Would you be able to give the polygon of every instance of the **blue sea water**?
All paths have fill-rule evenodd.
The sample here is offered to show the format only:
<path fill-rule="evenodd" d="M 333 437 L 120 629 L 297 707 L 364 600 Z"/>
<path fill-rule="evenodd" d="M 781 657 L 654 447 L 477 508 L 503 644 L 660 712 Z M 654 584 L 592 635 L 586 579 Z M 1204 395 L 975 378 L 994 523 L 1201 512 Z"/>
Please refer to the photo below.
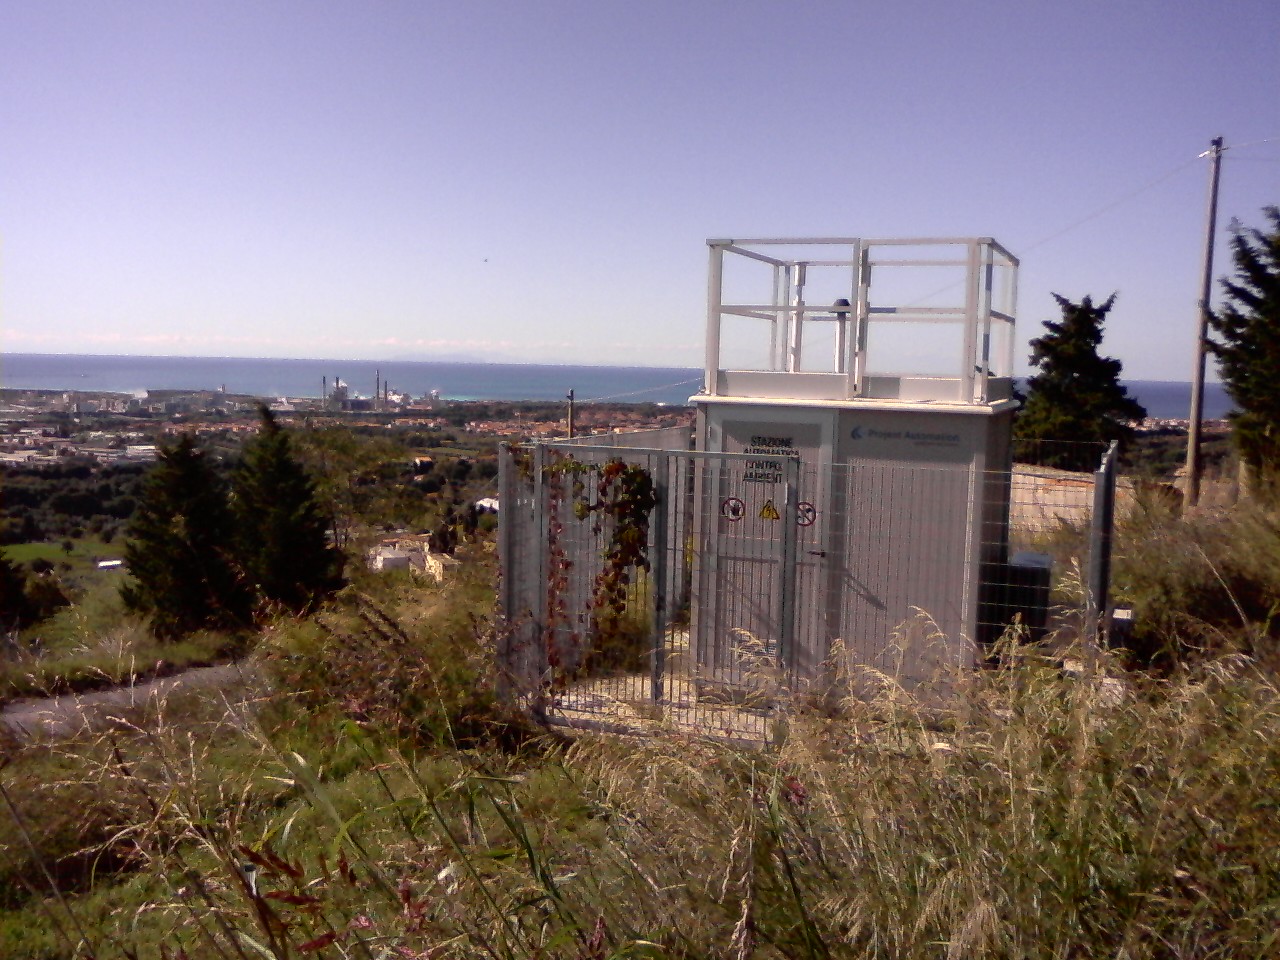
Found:
<path fill-rule="evenodd" d="M 260 396 L 319 397 L 325 377 L 330 388 L 338 377 L 358 395 L 372 396 L 379 376 L 395 391 L 420 396 L 434 390 L 446 398 L 461 400 L 558 400 L 574 389 L 576 399 L 685 404 L 702 386 L 702 370 L 695 368 L 630 367 L 395 361 L 309 360 L 25 354 L 9 354 L 0 358 L 0 388 L 70 390 L 139 393 L 149 389 L 226 390 L 231 393 Z M 1126 381 L 1126 386 L 1153 417 L 1171 419 L 1187 418 L 1190 405 L 1190 383 L 1173 381 Z M 1204 413 L 1206 419 L 1224 418 L 1233 406 L 1221 383 L 1206 383 Z"/>
<path fill-rule="evenodd" d="M 11 354 L 0 359 L 0 388 L 43 389 L 140 393 L 148 389 L 225 390 L 229 393 L 269 397 L 320 397 L 325 380 L 331 390 L 337 377 L 357 396 L 372 396 L 380 379 L 394 391 L 420 396 L 432 391 L 454 400 L 552 400 L 564 398 L 572 388 L 577 399 L 685 404 L 703 383 L 701 369 L 390 361 L 318 360 Z"/>

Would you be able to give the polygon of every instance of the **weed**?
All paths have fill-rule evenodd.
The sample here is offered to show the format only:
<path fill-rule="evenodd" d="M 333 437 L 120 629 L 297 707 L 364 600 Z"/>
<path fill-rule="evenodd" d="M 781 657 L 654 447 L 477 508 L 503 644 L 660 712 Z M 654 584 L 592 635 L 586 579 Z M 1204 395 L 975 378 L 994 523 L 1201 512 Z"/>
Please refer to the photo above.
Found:
<path fill-rule="evenodd" d="M 1132 644 L 1138 660 L 1168 668 L 1186 659 L 1240 652 L 1267 660 L 1275 660 L 1280 626 L 1275 617 L 1280 610 L 1280 520 L 1272 510 L 1254 501 L 1244 501 L 1222 513 L 1179 516 L 1165 499 L 1152 497 L 1139 502 L 1118 529 L 1114 571 L 1116 594 L 1134 607 L 1136 630 Z"/>

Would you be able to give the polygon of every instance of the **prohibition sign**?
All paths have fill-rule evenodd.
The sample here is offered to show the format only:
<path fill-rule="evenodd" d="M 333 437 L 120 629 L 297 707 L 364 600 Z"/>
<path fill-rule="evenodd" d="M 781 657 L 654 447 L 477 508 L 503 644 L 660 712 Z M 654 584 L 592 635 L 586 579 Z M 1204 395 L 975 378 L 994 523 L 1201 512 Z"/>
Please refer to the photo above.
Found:
<path fill-rule="evenodd" d="M 722 516 L 732 522 L 736 522 L 742 519 L 745 514 L 745 504 L 741 499 L 734 497 L 728 497 L 723 500 L 720 506 L 720 512 Z"/>
<path fill-rule="evenodd" d="M 817 513 L 816 509 L 812 503 L 806 501 L 802 501 L 797 504 L 797 516 L 796 521 L 798 525 L 806 527 L 813 525 L 816 520 Z"/>

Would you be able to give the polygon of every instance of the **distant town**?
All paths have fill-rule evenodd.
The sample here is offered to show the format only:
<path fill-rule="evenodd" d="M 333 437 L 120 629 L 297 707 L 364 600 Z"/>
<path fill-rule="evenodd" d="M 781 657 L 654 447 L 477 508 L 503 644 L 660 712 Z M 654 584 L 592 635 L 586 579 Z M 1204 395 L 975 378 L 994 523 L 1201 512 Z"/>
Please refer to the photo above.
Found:
<path fill-rule="evenodd" d="M 451 401 L 434 392 L 417 398 L 382 388 L 374 398 L 353 396 L 345 383 L 337 379 L 321 398 L 265 398 L 213 390 L 149 390 L 139 395 L 94 391 L 0 390 L 0 463 L 40 466 L 77 458 L 102 464 L 155 460 L 159 443 L 181 433 L 228 438 L 258 430 L 258 407 L 265 403 L 284 424 L 319 426 L 331 423 L 437 432 L 446 430 L 505 440 L 550 439 L 568 435 L 568 402 Z M 575 433 L 598 434 L 692 423 L 691 409 L 654 404 L 598 403 L 578 405 L 575 414 Z"/>

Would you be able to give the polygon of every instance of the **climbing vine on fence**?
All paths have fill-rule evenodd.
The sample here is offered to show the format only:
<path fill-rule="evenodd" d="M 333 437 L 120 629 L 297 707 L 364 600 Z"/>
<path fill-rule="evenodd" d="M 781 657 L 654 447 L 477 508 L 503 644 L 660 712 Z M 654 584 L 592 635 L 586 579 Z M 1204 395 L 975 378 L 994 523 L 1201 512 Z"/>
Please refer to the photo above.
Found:
<path fill-rule="evenodd" d="M 657 503 L 656 489 L 646 468 L 611 458 L 600 472 L 594 501 L 577 500 L 574 505 L 580 516 L 595 514 L 598 518 L 593 530 L 597 535 L 602 531 L 604 517 L 612 521 L 610 542 L 605 552 L 603 568 L 594 581 L 593 610 L 597 645 L 605 646 L 620 638 L 620 627 L 634 570 L 650 570 L 648 551 L 650 517 Z"/>
<path fill-rule="evenodd" d="M 648 469 L 613 457 L 602 465 L 587 464 L 566 455 L 559 455 L 545 468 L 550 516 L 548 554 L 550 565 L 547 612 L 549 626 L 567 623 L 568 615 L 563 598 L 568 586 L 568 572 L 572 564 L 559 542 L 564 527 L 559 515 L 568 495 L 574 516 L 582 522 L 593 518 L 592 533 L 596 536 L 609 532 L 601 570 L 594 580 L 590 604 L 592 651 L 606 651 L 622 639 L 628 596 L 636 570 L 650 570 L 648 551 L 650 518 L 657 503 L 657 491 Z M 552 641 L 548 646 L 549 664 L 558 676 L 561 658 Z M 592 486 L 587 483 L 594 470 L 597 480 Z M 576 645 L 579 637 L 573 633 L 568 640 Z M 566 492 L 565 479 L 571 480 Z"/>

